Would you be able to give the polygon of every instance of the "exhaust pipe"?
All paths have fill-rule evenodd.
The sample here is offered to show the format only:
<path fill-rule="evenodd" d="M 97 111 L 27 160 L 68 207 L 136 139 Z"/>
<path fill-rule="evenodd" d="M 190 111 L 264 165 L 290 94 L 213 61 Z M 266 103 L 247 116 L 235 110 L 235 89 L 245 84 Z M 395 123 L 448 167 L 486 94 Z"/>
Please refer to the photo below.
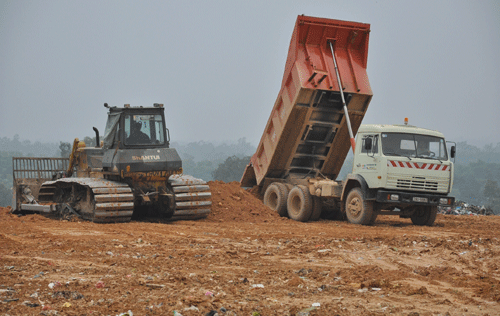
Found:
<path fill-rule="evenodd" d="M 99 132 L 97 128 L 95 127 L 93 127 L 94 132 L 95 130 L 96 138 L 96 143 L 95 147 L 98 148 L 100 147 L 100 141 Z"/>

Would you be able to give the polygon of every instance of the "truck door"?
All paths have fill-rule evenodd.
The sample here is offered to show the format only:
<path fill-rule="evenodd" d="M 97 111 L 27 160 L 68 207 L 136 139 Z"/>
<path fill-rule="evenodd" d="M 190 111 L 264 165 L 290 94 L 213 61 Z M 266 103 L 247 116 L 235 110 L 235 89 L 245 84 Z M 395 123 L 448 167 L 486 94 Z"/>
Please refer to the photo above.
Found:
<path fill-rule="evenodd" d="M 355 154 L 353 168 L 353 173 L 362 175 L 365 179 L 370 187 L 373 182 L 378 180 L 376 176 L 380 171 L 379 168 L 380 168 L 379 137 L 377 134 L 366 134 L 361 136 L 361 142 L 358 141 L 359 144 Z"/>

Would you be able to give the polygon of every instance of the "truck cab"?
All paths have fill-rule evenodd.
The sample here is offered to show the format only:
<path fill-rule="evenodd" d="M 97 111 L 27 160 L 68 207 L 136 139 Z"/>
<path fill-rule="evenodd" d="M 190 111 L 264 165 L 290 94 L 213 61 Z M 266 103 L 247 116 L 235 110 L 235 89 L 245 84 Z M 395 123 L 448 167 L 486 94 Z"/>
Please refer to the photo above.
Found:
<path fill-rule="evenodd" d="M 455 154 L 455 145 L 448 152 L 444 135 L 440 132 L 408 125 L 406 120 L 404 125 L 362 125 L 358 131 L 352 173 L 347 179 L 343 196 L 346 200 L 346 215 L 349 216 L 349 203 L 348 192 L 355 184 L 361 186 L 364 200 L 368 203 L 373 203 L 374 211 L 380 214 L 386 213 L 397 214 L 403 217 L 411 217 L 418 223 L 417 214 L 432 214 L 437 212 L 437 205 L 452 205 L 455 199 L 447 195 L 452 191 L 454 166 L 451 160 Z"/>

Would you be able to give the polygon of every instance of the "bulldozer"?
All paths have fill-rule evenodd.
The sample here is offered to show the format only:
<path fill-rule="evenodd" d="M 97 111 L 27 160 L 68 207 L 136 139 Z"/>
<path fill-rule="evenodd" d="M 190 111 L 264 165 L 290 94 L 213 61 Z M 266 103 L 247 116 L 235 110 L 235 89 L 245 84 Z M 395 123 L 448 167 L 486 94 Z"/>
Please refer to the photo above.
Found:
<path fill-rule="evenodd" d="M 93 127 L 95 134 L 95 144 L 87 144 L 75 138 L 69 158 L 21 157 L 13 157 L 13 201 L 12 205 L 14 213 L 29 213 L 33 212 L 51 215 L 72 214 L 87 220 L 99 223 L 127 222 L 136 217 L 156 217 L 175 220 L 186 219 L 198 219 L 207 217 L 211 209 L 211 190 L 205 181 L 183 174 L 182 161 L 175 148 L 170 148 L 170 133 L 165 123 L 164 104 L 155 103 L 152 107 L 132 106 L 126 104 L 122 107 L 110 106 L 104 102 L 104 107 L 108 109 L 108 117 L 102 141 L 97 128 Z"/>

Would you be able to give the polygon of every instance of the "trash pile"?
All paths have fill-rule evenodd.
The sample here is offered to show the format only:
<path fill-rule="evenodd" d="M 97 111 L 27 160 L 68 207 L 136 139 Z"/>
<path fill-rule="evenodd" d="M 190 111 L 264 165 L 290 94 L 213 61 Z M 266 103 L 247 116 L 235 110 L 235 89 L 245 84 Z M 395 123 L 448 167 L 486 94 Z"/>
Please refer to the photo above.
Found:
<path fill-rule="evenodd" d="M 490 207 L 473 205 L 462 201 L 456 201 L 452 207 L 446 206 L 439 206 L 439 214 L 452 215 L 496 215 L 494 211 Z"/>

